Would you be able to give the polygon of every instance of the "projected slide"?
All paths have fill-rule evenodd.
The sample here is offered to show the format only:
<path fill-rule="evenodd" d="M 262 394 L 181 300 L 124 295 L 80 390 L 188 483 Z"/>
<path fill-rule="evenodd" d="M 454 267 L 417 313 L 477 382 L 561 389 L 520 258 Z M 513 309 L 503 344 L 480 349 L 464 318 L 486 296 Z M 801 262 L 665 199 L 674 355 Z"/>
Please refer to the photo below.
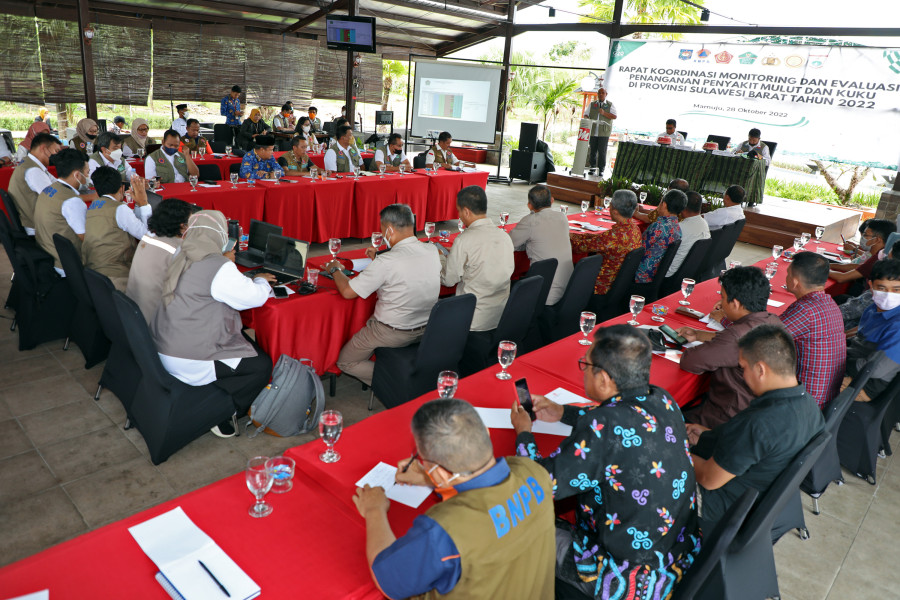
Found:
<path fill-rule="evenodd" d="M 426 78 L 421 81 L 417 114 L 421 117 L 431 117 L 444 119 L 483 122 L 487 116 L 490 93 L 490 81 Z"/>

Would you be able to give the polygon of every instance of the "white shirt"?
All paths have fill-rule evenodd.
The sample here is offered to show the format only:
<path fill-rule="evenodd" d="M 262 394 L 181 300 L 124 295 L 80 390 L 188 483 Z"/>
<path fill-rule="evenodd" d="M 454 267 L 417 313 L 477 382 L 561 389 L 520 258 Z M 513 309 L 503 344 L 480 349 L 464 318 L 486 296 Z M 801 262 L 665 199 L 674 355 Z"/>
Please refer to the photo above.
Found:
<path fill-rule="evenodd" d="M 450 162 L 453 165 L 457 165 L 460 163 L 459 159 L 455 156 L 449 148 L 447 150 L 442 152 L 446 160 Z M 428 151 L 426 155 L 426 165 L 433 165 L 435 161 L 434 149 L 433 148 Z"/>
<path fill-rule="evenodd" d="M 684 138 L 680 132 L 677 131 L 672 134 L 669 134 L 665 132 L 658 134 L 657 138 L 665 136 L 671 138 L 672 144 L 675 145 L 684 145 L 685 143 Z"/>
<path fill-rule="evenodd" d="M 61 207 L 61 212 L 69 227 L 78 235 L 83 236 L 85 233 L 85 226 L 87 207 L 83 199 L 79 196 L 75 196 L 64 201 Z M 58 181 L 69 187 L 77 194 L 78 190 L 62 180 Z M 65 277 L 64 269 L 54 267 L 61 276 Z"/>
<path fill-rule="evenodd" d="M 385 161 L 385 154 L 380 146 L 374 153 L 374 163 L 382 163 L 386 164 L 390 161 Z M 408 162 L 407 155 L 401 149 L 400 153 L 401 163 Z M 396 154 L 390 154 L 391 161 Z"/>
<path fill-rule="evenodd" d="M 144 206 L 137 206 L 132 210 L 126 203 L 118 201 L 112 196 L 104 194 L 103 198 L 108 198 L 119 205 L 116 210 L 116 222 L 119 228 L 136 238 L 140 239 L 148 233 L 147 222 L 152 213 L 152 207 L 148 204 Z"/>
<path fill-rule="evenodd" d="M 337 155 L 336 151 L 339 150 L 347 157 L 351 165 L 353 164 L 353 160 L 348 148 L 343 148 L 338 144 L 336 144 L 325 153 L 324 162 L 324 169 L 330 171 L 337 171 Z M 363 162 L 361 155 L 359 158 L 359 165 L 362 166 Z"/>
<path fill-rule="evenodd" d="M 373 316 L 382 323 L 400 329 L 413 329 L 426 325 L 432 308 L 437 301 L 440 293 L 441 265 L 438 251 L 430 244 L 423 243 L 414 237 L 408 237 L 398 242 L 387 252 L 376 256 L 372 263 L 356 277 L 348 282 L 352 290 L 365 299 L 374 292 L 378 294 Z"/>
<path fill-rule="evenodd" d="M 763 159 L 768 167 L 771 160 L 770 151 L 767 145 L 761 148 L 762 144 L 762 140 L 756 145 L 751 147 L 747 152 L 756 149 L 760 155 L 761 154 Z M 745 154 L 746 152 L 741 152 L 743 144 L 742 142 L 735 150 L 734 154 Z M 749 140 L 744 142 L 749 146 Z"/>
<path fill-rule="evenodd" d="M 114 124 L 113 124 L 109 126 L 108 131 L 111 131 L 110 132 L 118 135 L 122 135 L 122 128 Z"/>
<path fill-rule="evenodd" d="M 679 224 L 682 233 L 681 244 L 665 277 L 672 277 L 683 263 L 688 253 L 696 241 L 711 238 L 707 222 L 699 215 L 684 218 Z"/>
<path fill-rule="evenodd" d="M 3 136 L 0 136 L 0 159 L 7 157 L 12 157 L 13 155 L 11 150 L 8 146 L 6 140 Z"/>
<path fill-rule="evenodd" d="M 723 207 L 705 214 L 704 217 L 710 230 L 720 229 L 726 225 L 733 223 L 744 218 L 744 214 L 741 205 L 737 204 L 729 207 Z"/>
<path fill-rule="evenodd" d="M 145 179 L 151 179 L 156 177 L 157 173 L 154 160 L 149 155 L 145 160 Z M 163 151 L 163 155 L 173 167 L 175 175 L 174 176 L 174 183 L 182 183 L 186 181 L 175 167 L 175 155 L 170 155 Z"/>
<path fill-rule="evenodd" d="M 57 180 L 35 156 L 29 153 L 25 159 L 33 160 L 41 169 L 30 169 L 26 172 L 25 179 L 26 185 L 33 191 L 39 194 L 45 189 L 57 181 Z M 35 228 L 25 227 L 26 233 L 31 236 L 35 235 Z"/>
<path fill-rule="evenodd" d="M 212 280 L 210 290 L 211 296 L 216 300 L 224 303 L 238 311 L 259 307 L 267 301 L 271 288 L 268 282 L 258 277 L 252 280 L 240 273 L 234 263 L 228 261 L 221 267 Z M 171 374 L 188 385 L 201 386 L 216 381 L 215 370 L 215 361 L 206 361 L 173 357 L 159 353 L 159 357 L 165 369 Z M 241 358 L 218 360 L 234 369 L 239 365 Z"/>
<path fill-rule="evenodd" d="M 182 118 L 176 118 L 172 123 L 171 129 L 177 131 L 182 137 L 187 135 L 187 130 L 186 119 Z"/>
<path fill-rule="evenodd" d="M 118 171 L 119 166 L 124 163 L 122 158 L 115 162 L 110 162 L 101 152 L 101 157 L 103 162 L 103 166 L 107 166 L 115 169 Z M 89 161 L 89 176 L 93 174 L 95 170 L 101 166 L 93 157 Z M 135 170 L 125 162 L 125 169 L 127 181 L 130 181 L 132 177 L 136 174 Z"/>

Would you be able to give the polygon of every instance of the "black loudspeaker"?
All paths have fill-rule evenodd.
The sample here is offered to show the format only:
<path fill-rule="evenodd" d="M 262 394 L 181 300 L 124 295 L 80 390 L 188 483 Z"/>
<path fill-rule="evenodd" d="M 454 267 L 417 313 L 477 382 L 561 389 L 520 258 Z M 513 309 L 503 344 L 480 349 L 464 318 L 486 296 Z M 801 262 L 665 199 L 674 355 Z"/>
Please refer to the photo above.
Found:
<path fill-rule="evenodd" d="M 528 123 L 522 122 L 520 128 L 519 144 L 518 149 L 524 152 L 536 152 L 536 144 L 538 137 L 538 124 L 534 123 Z"/>
<path fill-rule="evenodd" d="M 528 181 L 530 183 L 545 181 L 546 158 L 543 153 L 529 152 L 518 150 L 512 150 L 510 160 L 510 177 L 517 179 Z"/>

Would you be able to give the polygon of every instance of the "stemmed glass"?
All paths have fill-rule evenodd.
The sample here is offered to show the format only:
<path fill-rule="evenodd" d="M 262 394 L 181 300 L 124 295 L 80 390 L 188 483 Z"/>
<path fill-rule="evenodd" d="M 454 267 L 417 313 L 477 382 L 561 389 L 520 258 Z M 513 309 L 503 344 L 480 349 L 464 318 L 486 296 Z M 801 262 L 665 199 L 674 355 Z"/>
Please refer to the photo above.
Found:
<path fill-rule="evenodd" d="M 257 500 L 249 509 L 248 512 L 251 517 L 260 518 L 270 515 L 273 509 L 271 505 L 266 504 L 263 500 L 265 496 L 270 490 L 274 482 L 273 472 L 267 465 L 268 457 L 262 456 L 257 456 L 249 460 L 245 472 L 245 477 L 248 488 Z"/>
<path fill-rule="evenodd" d="M 683 296 L 684 294 L 685 299 L 679 301 L 679 305 L 688 306 L 691 304 L 687 299 L 692 293 L 694 289 L 695 284 L 695 280 L 687 278 L 682 280 L 681 289 Z"/>
<path fill-rule="evenodd" d="M 360 169 L 359 165 L 353 165 L 352 169 L 353 171 L 354 179 L 358 181 L 360 174 Z"/>
<path fill-rule="evenodd" d="M 292 479 L 294 475 L 295 467 L 295 461 L 288 457 L 280 456 L 269 458 L 266 462 L 266 467 L 272 472 L 273 478 L 273 483 L 271 491 L 274 493 L 285 493 L 291 490 L 293 486 Z"/>
<path fill-rule="evenodd" d="M 632 319 L 627 322 L 629 325 L 638 326 L 637 315 L 643 310 L 645 303 L 645 298 L 637 295 L 632 295 L 629 304 L 629 309 L 632 315 Z"/>
<path fill-rule="evenodd" d="M 452 399 L 458 386 L 458 375 L 455 371 L 446 370 L 439 373 L 437 381 L 437 388 L 440 399 Z"/>
<path fill-rule="evenodd" d="M 607 196 L 603 199 L 604 209 L 608 210 L 611 203 L 611 197 Z"/>
<path fill-rule="evenodd" d="M 340 251 L 342 246 L 342 242 L 340 238 L 330 238 L 328 244 L 329 250 L 332 255 L 333 260 L 337 258 L 337 255 Z"/>
<path fill-rule="evenodd" d="M 371 237 L 371 243 L 376 252 L 381 246 L 383 242 L 383 234 L 380 232 L 372 232 Z"/>
<path fill-rule="evenodd" d="M 569 208 L 568 205 L 563 204 L 561 205 L 560 206 L 560 211 L 565 215 L 569 214 L 568 213 Z"/>
<path fill-rule="evenodd" d="M 778 267 L 778 262 L 771 262 L 766 265 L 765 272 L 765 276 L 770 283 L 776 274 Z M 771 295 L 771 288 L 770 293 Z"/>
<path fill-rule="evenodd" d="M 499 215 L 500 228 L 502 228 L 506 226 L 509 220 L 510 214 L 507 212 L 501 212 Z"/>
<path fill-rule="evenodd" d="M 802 238 L 797 237 L 799 238 L 794 238 L 793 247 L 794 254 L 795 254 L 801 250 L 803 244 L 802 242 Z M 791 261 L 785 260 L 785 262 L 789 262 Z"/>
<path fill-rule="evenodd" d="M 334 451 L 333 447 L 340 438 L 342 431 L 342 416 L 340 412 L 335 410 L 324 410 L 320 416 L 319 423 L 319 432 L 321 437 L 327 446 L 327 451 L 319 455 L 319 459 L 323 462 L 328 463 L 333 463 L 339 461 L 341 457 L 340 454 Z"/>
<path fill-rule="evenodd" d="M 196 192 L 196 186 L 200 178 L 196 175 L 189 175 L 189 182 L 192 188 L 191 190 L 192 192 Z"/>
<path fill-rule="evenodd" d="M 641 204 L 645 204 L 648 194 L 647 192 L 640 192 L 640 202 Z"/>
<path fill-rule="evenodd" d="M 457 223 L 458 229 L 460 234 L 461 233 L 464 231 L 465 227 L 465 226 L 462 220 L 460 219 L 459 218 Z"/>
<path fill-rule="evenodd" d="M 383 179 L 386 168 L 386 165 L 382 163 L 378 167 L 379 177 Z"/>
<path fill-rule="evenodd" d="M 815 242 L 817 245 L 820 244 L 820 241 L 824 234 L 825 230 L 826 229 L 822 226 L 817 226 L 815 230 L 815 235 L 816 239 Z"/>
<path fill-rule="evenodd" d="M 248 176 L 247 178 L 248 182 L 248 187 L 253 188 L 251 187 L 255 187 L 255 181 L 256 177 L 254 173 L 252 171 Z"/>
<path fill-rule="evenodd" d="M 661 323 L 665 323 L 665 317 L 668 313 L 668 307 L 664 305 L 660 304 L 653 304 L 651 307 L 651 311 L 653 315 L 651 318 L 652 321 Z"/>
<path fill-rule="evenodd" d="M 587 210 L 588 210 L 590 206 L 590 202 L 584 199 L 581 203 L 581 215 L 582 217 L 587 216 Z"/>
<path fill-rule="evenodd" d="M 439 241 L 444 242 L 449 242 L 449 230 L 439 230 L 439 237 L 440 235 Z"/>
<path fill-rule="evenodd" d="M 147 180 L 149 188 L 150 191 L 155 193 L 157 186 L 158 182 L 156 178 L 151 178 Z"/>
<path fill-rule="evenodd" d="M 808 243 L 812 237 L 810 233 L 802 233 L 801 236 L 801 247 L 805 247 Z"/>
<path fill-rule="evenodd" d="M 592 345 L 589 339 L 590 334 L 595 327 L 597 318 L 595 313 L 586 311 L 580 313 L 580 328 L 585 338 L 578 340 L 579 344 L 586 346 Z"/>
<path fill-rule="evenodd" d="M 227 156 L 229 156 L 233 153 L 232 152 L 233 147 L 230 145 L 226 145 L 225 150 Z"/>
<path fill-rule="evenodd" d="M 206 148 L 205 144 L 199 146 L 198 151 L 200 159 L 204 159 L 206 152 Z"/>
<path fill-rule="evenodd" d="M 778 258 L 782 256 L 783 252 L 783 246 L 779 245 L 774 245 L 772 249 L 773 260 L 774 259 L 777 261 Z"/>
<path fill-rule="evenodd" d="M 234 173 L 230 173 L 230 179 L 232 186 L 232 188 L 236 188 L 239 178 L 239 173 L 233 172 Z"/>
<path fill-rule="evenodd" d="M 402 177 L 406 171 L 406 165 L 405 163 L 401 163 L 398 168 L 401 177 Z"/>
<path fill-rule="evenodd" d="M 434 222 L 426 222 L 424 226 L 424 231 L 426 235 L 428 243 L 431 243 L 431 237 L 435 234 L 436 226 Z"/>
<path fill-rule="evenodd" d="M 143 159 L 145 154 L 145 148 L 142 147 L 138 147 L 136 153 L 139 159 Z"/>
<path fill-rule="evenodd" d="M 498 344 L 498 360 L 502 370 L 496 374 L 497 379 L 508 380 L 513 376 L 506 372 L 506 369 L 511 366 L 516 356 L 517 346 L 515 342 L 503 340 Z"/>

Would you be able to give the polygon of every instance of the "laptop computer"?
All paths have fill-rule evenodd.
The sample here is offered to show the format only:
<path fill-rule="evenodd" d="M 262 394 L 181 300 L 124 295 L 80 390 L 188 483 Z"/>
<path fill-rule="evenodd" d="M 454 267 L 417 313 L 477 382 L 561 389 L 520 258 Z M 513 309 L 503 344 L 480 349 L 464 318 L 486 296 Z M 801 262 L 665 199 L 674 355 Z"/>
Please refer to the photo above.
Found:
<path fill-rule="evenodd" d="M 269 273 L 276 277 L 278 285 L 292 283 L 303 278 L 309 247 L 309 242 L 303 241 L 280 235 L 269 234 L 267 242 L 262 266 L 246 272 L 246 276 L 253 277 L 260 273 Z"/>
<path fill-rule="evenodd" d="M 246 267 L 255 267 L 263 264 L 267 240 L 270 234 L 277 235 L 281 235 L 283 231 L 282 227 L 257 220 L 251 218 L 248 239 L 248 250 L 236 253 L 235 262 L 239 265 Z"/>

